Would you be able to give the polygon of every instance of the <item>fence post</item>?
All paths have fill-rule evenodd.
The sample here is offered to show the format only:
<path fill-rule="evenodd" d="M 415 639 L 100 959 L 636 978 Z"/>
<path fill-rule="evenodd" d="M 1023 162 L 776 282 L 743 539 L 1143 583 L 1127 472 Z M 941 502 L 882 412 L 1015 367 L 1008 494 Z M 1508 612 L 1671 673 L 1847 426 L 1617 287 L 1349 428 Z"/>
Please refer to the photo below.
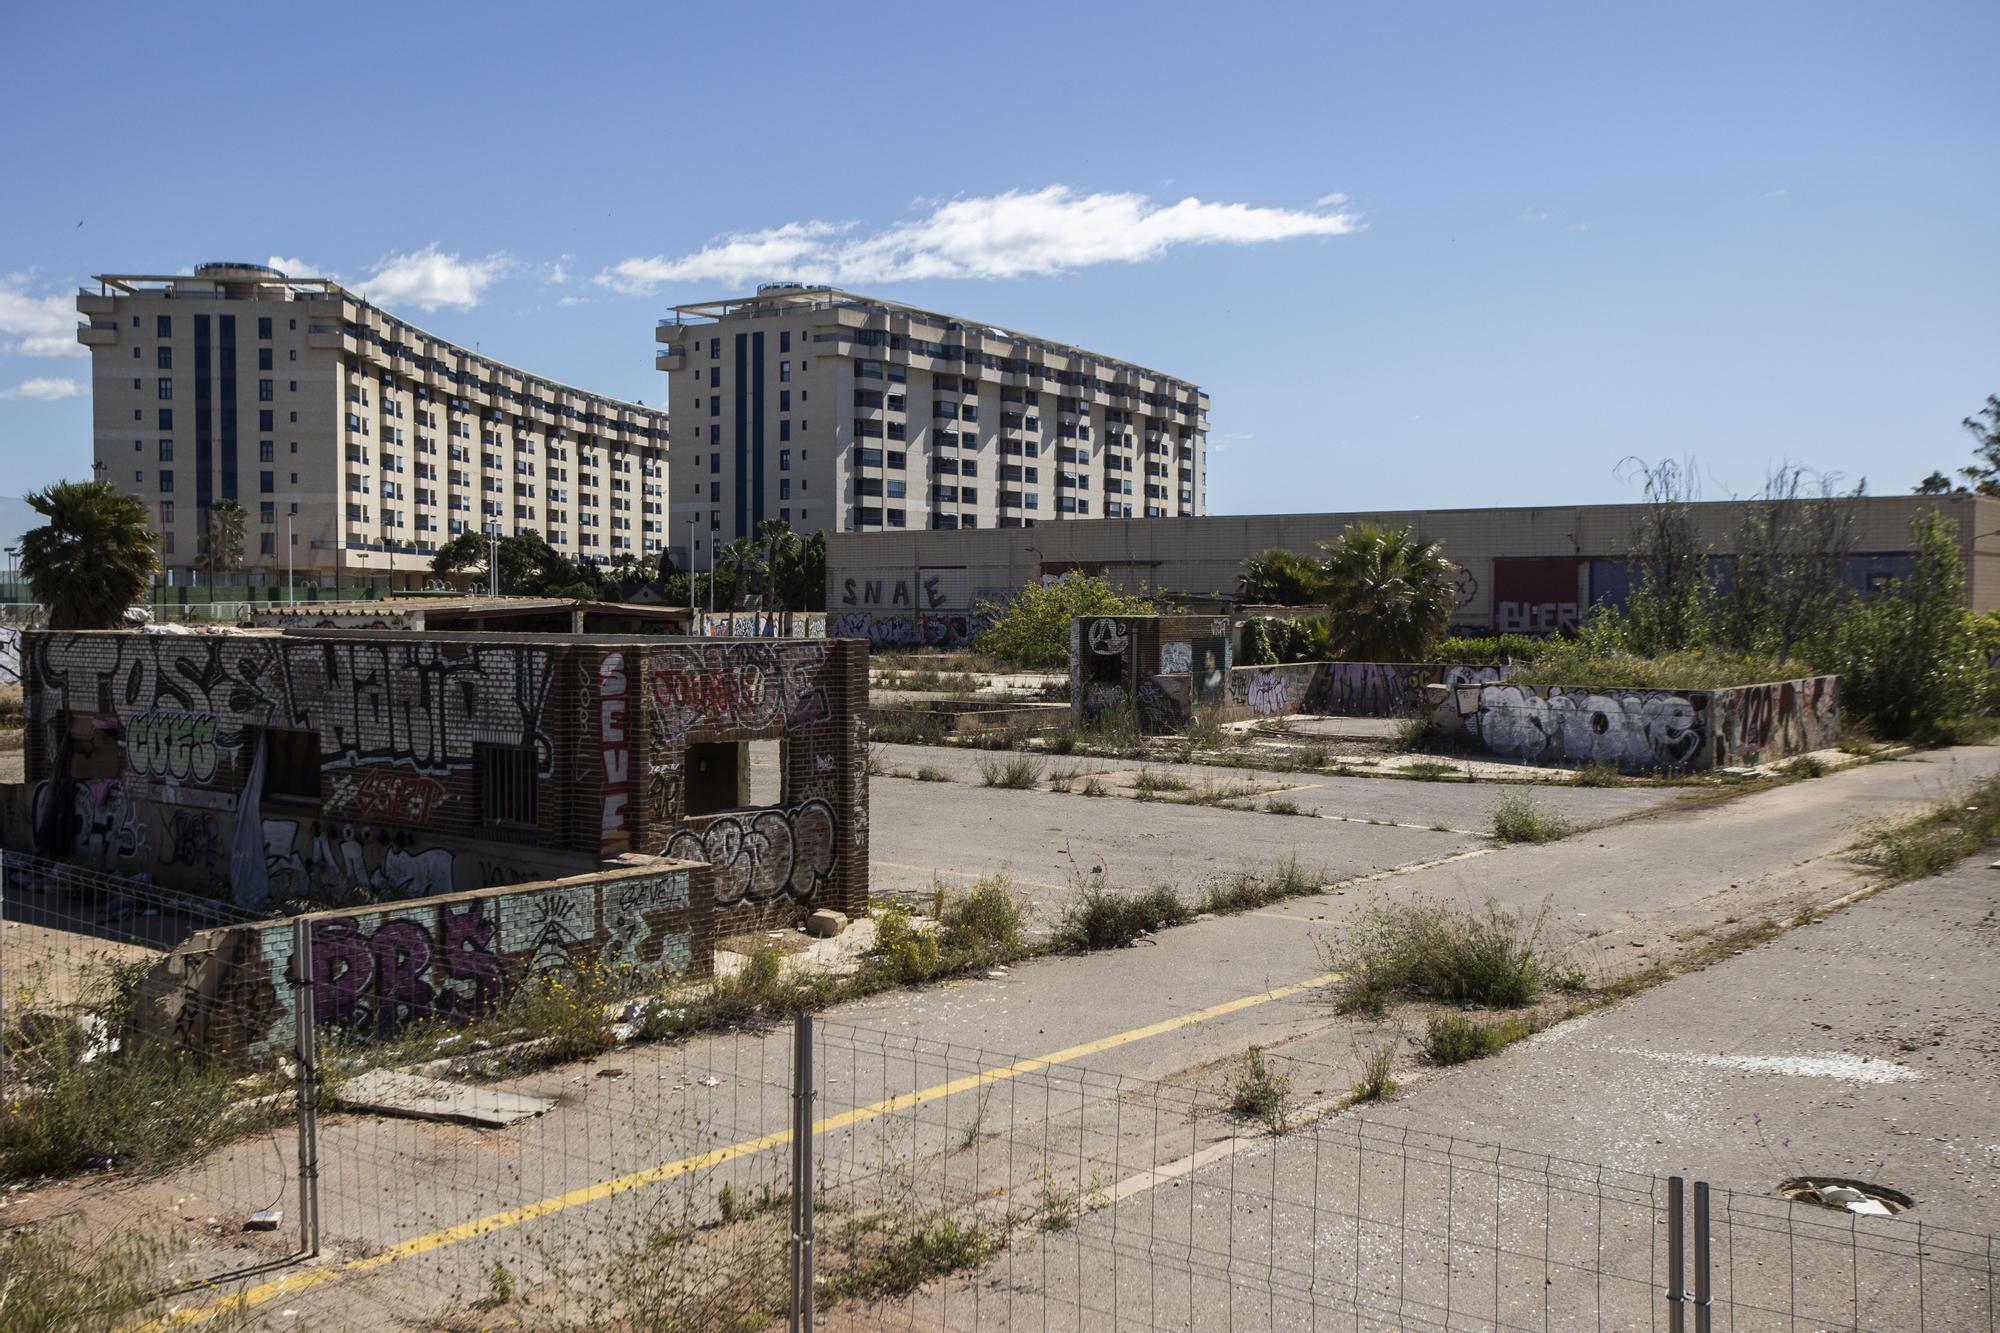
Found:
<path fill-rule="evenodd" d="M 6 1081 L 6 1016 L 5 947 L 6 867 L 4 850 L 0 850 L 0 1110 L 4 1110 Z"/>
<path fill-rule="evenodd" d="M 813 1131 L 814 1121 L 813 1027 L 810 1013 L 802 1012 L 795 1015 L 791 1136 L 792 1156 L 792 1204 L 790 1329 L 795 1333 L 809 1333 L 814 1323 L 814 1258 L 813 1251 L 814 1201 Z"/>
<path fill-rule="evenodd" d="M 1710 1333 L 1711 1323 L 1712 1289 L 1710 1267 L 1709 1182 L 1697 1181 L 1694 1187 L 1694 1292 L 1696 1333 Z"/>
<path fill-rule="evenodd" d="M 289 979 L 294 995 L 296 1076 L 295 1101 L 298 1136 L 299 1221 L 301 1253 L 314 1258 L 320 1253 L 319 1216 L 319 1176 L 317 1119 L 320 1091 L 314 999 L 311 921 L 302 916 L 293 919 L 292 975 Z"/>
<path fill-rule="evenodd" d="M 1685 1333 L 1684 1212 L 1684 1179 L 1678 1175 L 1669 1179 L 1668 1274 L 1666 1296 L 1668 1303 L 1670 1333 Z"/>

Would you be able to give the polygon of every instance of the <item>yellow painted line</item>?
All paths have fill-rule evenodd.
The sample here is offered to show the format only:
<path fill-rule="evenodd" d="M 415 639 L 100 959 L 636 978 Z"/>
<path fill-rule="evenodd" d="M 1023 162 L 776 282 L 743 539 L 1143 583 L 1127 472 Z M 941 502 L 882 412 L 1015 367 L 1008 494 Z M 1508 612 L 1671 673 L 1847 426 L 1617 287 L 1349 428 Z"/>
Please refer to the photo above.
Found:
<path fill-rule="evenodd" d="M 364 1274 L 403 1259 L 435 1251 L 572 1209 L 760 1153 L 790 1142 L 789 1128 L 645 1169 L 407 1239 L 375 1254 L 276 1279 L 204 1306 L 174 1311 L 144 1327 L 152 1329 L 203 1322 L 348 1277 Z M 1331 972 L 1271 990 L 1238 998 L 1130 1030 L 876 1102 L 815 1122 L 814 1134 L 828 1133 L 964 1092 L 1075 1061 L 1153 1037 L 1315 989 L 1337 980 L 1340 974 Z"/>

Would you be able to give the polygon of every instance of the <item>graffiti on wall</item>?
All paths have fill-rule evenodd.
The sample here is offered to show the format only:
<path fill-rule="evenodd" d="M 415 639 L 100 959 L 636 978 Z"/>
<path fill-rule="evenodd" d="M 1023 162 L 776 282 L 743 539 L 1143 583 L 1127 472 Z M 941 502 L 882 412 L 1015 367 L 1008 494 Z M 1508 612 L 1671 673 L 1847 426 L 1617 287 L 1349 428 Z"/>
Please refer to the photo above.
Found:
<path fill-rule="evenodd" d="M 1478 687 L 1476 711 L 1461 718 L 1467 730 L 1478 735 L 1485 748 L 1494 753 L 1539 764 L 1603 764 L 1623 769 L 1678 768 L 1701 762 L 1707 733 L 1708 693 L 1637 689 L 1603 691 L 1499 683 Z M 1461 689 L 1461 700 L 1475 692 Z"/>
<path fill-rule="evenodd" d="M 601 812 L 598 847 L 600 857 L 613 857 L 629 849 L 630 841 L 627 808 L 631 787 L 631 753 L 627 732 L 627 677 L 623 653 L 609 651 L 599 660 L 596 683 L 598 735 L 601 763 Z"/>
<path fill-rule="evenodd" d="M 326 786 L 326 807 L 331 811 L 350 809 L 362 817 L 423 824 L 449 799 L 448 789 L 438 779 L 400 769 L 375 767 L 360 771 L 334 774 Z"/>
<path fill-rule="evenodd" d="M 1190 643 L 1184 640 L 1161 643 L 1161 671 L 1166 674 L 1191 671 L 1192 652 Z"/>
<path fill-rule="evenodd" d="M 152 778 L 208 782 L 217 771 L 218 752 L 217 747 L 218 720 L 212 713 L 193 714 L 170 710 L 148 710 L 131 719 L 126 727 L 125 746 L 128 764 L 134 772 Z"/>
<path fill-rule="evenodd" d="M 19 627 L 0 625 L 0 687 L 17 686 L 23 684 L 22 663 L 22 631 Z"/>
<path fill-rule="evenodd" d="M 1549 635 L 1573 628 L 1579 620 L 1581 608 L 1578 601 L 1579 561 L 1572 557 L 1500 557 L 1494 561 L 1494 627 L 1498 632 Z"/>
<path fill-rule="evenodd" d="M 1226 700 L 1230 653 L 1226 635 L 1212 635 L 1195 638 L 1191 644 L 1192 687 L 1195 704 L 1206 707 L 1220 706 Z"/>
<path fill-rule="evenodd" d="M 369 1038 L 389 1038 L 414 1021 L 466 1022 L 497 1007 L 532 977 L 594 964 L 616 974 L 687 972 L 692 964 L 689 871 L 677 870 L 577 885 L 531 886 L 515 894 L 494 894 L 313 919 L 311 981 L 317 1026 Z M 246 1048 L 261 1057 L 290 1044 L 296 1019 L 290 986 L 268 984 L 289 974 L 292 923 L 229 928 L 220 935 L 255 935 L 248 950 L 216 949 L 213 966 L 245 968 L 258 976 L 223 979 L 193 971 L 184 977 L 174 1028 L 188 1040 L 201 1034 L 185 1020 L 220 985 L 254 1000 L 247 1012 L 227 1012 L 227 1018 L 243 1022 Z"/>
<path fill-rule="evenodd" d="M 847 578 L 842 581 L 839 602 L 842 607 L 890 608 L 899 607 L 936 610 L 945 606 L 949 600 L 940 575 L 930 574 L 915 582 L 907 578 Z"/>
<path fill-rule="evenodd" d="M 102 864 L 114 858 L 124 860 L 138 858 L 147 846 L 147 829 L 137 804 L 124 782 L 112 778 L 84 780 L 53 780 L 36 784 L 32 802 L 37 851 L 59 855 L 66 854 Z"/>
<path fill-rule="evenodd" d="M 1125 653 L 1129 644 L 1129 633 L 1125 625 L 1119 620 L 1110 618 L 1099 618 L 1090 622 L 1087 634 L 1089 652 L 1099 656 L 1116 656 Z"/>
<path fill-rule="evenodd" d="M 193 869 L 212 872 L 227 863 L 227 851 L 216 816 L 210 812 L 197 810 L 174 810 L 169 819 L 170 856 L 175 864 Z"/>
<path fill-rule="evenodd" d="M 808 727 L 832 715 L 827 693 L 816 672 L 826 661 L 826 649 L 814 643 L 723 647 L 678 645 L 652 650 L 648 693 L 662 736 L 678 741 L 697 730 L 763 733 Z"/>
<path fill-rule="evenodd" d="M 1252 715 L 1260 717 L 1271 716 L 1288 712 L 1291 707 L 1289 686 L 1284 674 L 1274 669 L 1259 669 L 1252 672 L 1245 688 L 1245 703 Z"/>
<path fill-rule="evenodd" d="M 324 767 L 394 762 L 433 776 L 470 766 L 475 742 L 533 748 L 537 776 L 553 777 L 553 746 L 542 725 L 554 665 L 551 652 L 533 647 L 405 642 L 388 643 L 284 641 L 281 658 L 287 714 L 293 726 L 320 731 Z"/>
<path fill-rule="evenodd" d="M 785 897 L 807 902 L 833 872 L 838 847 L 836 821 L 831 803 L 815 797 L 789 809 L 768 809 L 725 814 L 679 829 L 666 844 L 666 856 L 706 861 L 716 868 L 716 906 L 769 903 Z"/>
<path fill-rule="evenodd" d="M 1838 677 L 1822 676 L 1797 680 L 1742 687 L 1716 692 L 1711 721 L 1717 749 L 1717 762 L 1732 765 L 1752 765 L 1831 746 L 1839 739 Z"/>

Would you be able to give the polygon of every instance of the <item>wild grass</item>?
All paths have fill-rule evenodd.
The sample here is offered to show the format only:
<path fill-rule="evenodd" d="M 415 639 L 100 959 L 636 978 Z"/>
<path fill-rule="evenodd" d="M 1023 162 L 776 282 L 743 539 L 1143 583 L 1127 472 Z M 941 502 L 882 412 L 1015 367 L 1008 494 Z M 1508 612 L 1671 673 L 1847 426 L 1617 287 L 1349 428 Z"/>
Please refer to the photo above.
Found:
<path fill-rule="evenodd" d="M 1086 779 L 1080 794 L 1086 797 L 1098 798 L 1107 797 L 1111 794 L 1109 790 L 1099 778 L 1093 776 Z"/>
<path fill-rule="evenodd" d="M 1397 719 L 1391 743 L 1393 749 L 1406 752 L 1421 752 L 1430 748 L 1435 740 L 1432 720 L 1429 714 L 1419 713 Z"/>
<path fill-rule="evenodd" d="M 1380 1014 L 1392 999 L 1407 998 L 1506 1008 L 1524 1008 L 1550 989 L 1580 990 L 1584 979 L 1548 941 L 1548 903 L 1526 921 L 1489 901 L 1481 912 L 1420 900 L 1415 903 L 1373 906 L 1363 911 L 1340 944 L 1324 946 L 1330 969 L 1344 974 L 1334 990 L 1341 1011 Z"/>
<path fill-rule="evenodd" d="M 1363 1056 L 1361 1080 L 1354 1087 L 1352 1095 L 1354 1101 L 1360 1103 L 1384 1101 L 1392 1097 L 1398 1086 L 1393 1074 L 1397 1046 L 1393 1040 L 1372 1048 Z"/>
<path fill-rule="evenodd" d="M 1452 1065 L 1478 1059 L 1532 1033 L 1533 1025 L 1524 1019 L 1505 1019 L 1485 1024 L 1462 1013 L 1452 1012 L 1433 1017 L 1427 1026 L 1423 1046 L 1425 1056 L 1436 1065 Z"/>
<path fill-rule="evenodd" d="M 1400 766 L 1386 771 L 1392 776 L 1417 781 L 1446 782 L 1467 781 L 1465 773 L 1455 765 L 1443 762 L 1426 760 Z"/>
<path fill-rule="evenodd" d="M 1830 771 L 1825 760 L 1814 754 L 1801 754 L 1782 764 L 1778 770 L 1781 775 L 1793 779 L 1816 779 L 1824 776 Z"/>
<path fill-rule="evenodd" d="M 1798 660 L 1782 664 L 1774 658 L 1710 648 L 1697 649 L 1650 658 L 1625 651 L 1606 651 L 1584 639 L 1569 641 L 1553 640 L 1542 643 L 1529 661 L 1516 665 L 1510 679 L 1513 683 L 1574 686 L 1678 689 L 1713 689 L 1797 679 L 1814 673 Z"/>
<path fill-rule="evenodd" d="M 1051 769 L 1048 776 L 1048 784 L 1051 791 L 1067 794 L 1074 790 L 1077 781 L 1084 773 L 1080 767 L 1072 765 L 1064 767 Z"/>
<path fill-rule="evenodd" d="M 1880 883 L 1892 884 L 1941 874 L 2000 836 L 2000 778 L 1994 778 L 1943 798 L 1927 811 L 1905 820 L 1875 823 L 1866 827 L 1855 859 L 1875 872 Z"/>
<path fill-rule="evenodd" d="M 1510 791 L 1502 796 L 1493 811 L 1492 824 L 1494 837 L 1503 843 L 1547 843 L 1565 838 L 1574 830 L 1566 821 L 1547 811 L 1526 792 Z"/>
<path fill-rule="evenodd" d="M 951 781 L 950 775 L 943 770 L 933 765 L 920 765 L 915 771 L 916 780 L 925 782 L 942 783 Z"/>
<path fill-rule="evenodd" d="M 1203 779 L 1198 786 L 1189 787 L 1182 799 L 1183 804 L 1202 806 L 1218 806 L 1255 796 L 1257 789 L 1254 784 L 1243 782 L 1219 783 L 1213 779 Z"/>
<path fill-rule="evenodd" d="M 132 1327 L 146 1317 L 164 1315 L 172 1254 L 164 1243 L 128 1232 L 96 1238 L 67 1223 L 15 1224 L 0 1234 L 0 1328 L 15 1330 L 105 1330 Z M 252 1326 L 250 1314 L 224 1301 L 204 1321 L 204 1327 L 232 1331 Z"/>
<path fill-rule="evenodd" d="M 1599 761 L 1575 770 L 1570 785 L 1589 788 L 1613 788 L 1629 785 L 1629 780 L 1614 766 Z"/>
<path fill-rule="evenodd" d="M 1052 940 L 1060 947 L 1081 952 L 1126 947 L 1143 936 L 1190 921 L 1195 913 L 1172 889 L 1162 886 L 1138 895 L 1117 894 L 1096 882 L 1086 883 L 1070 902 L 1055 929 Z"/>
<path fill-rule="evenodd" d="M 1039 783 L 1043 772 L 1042 762 L 1027 754 L 1017 754 L 1005 759 L 990 759 L 981 762 L 981 781 L 984 786 L 1008 789 L 1032 789 Z"/>
<path fill-rule="evenodd" d="M 1306 871 L 1294 854 L 1278 863 L 1267 873 L 1243 872 L 1207 888 L 1198 904 L 1202 913 L 1226 915 L 1250 911 L 1293 898 L 1315 895 L 1324 891 L 1325 884 L 1322 876 Z"/>
<path fill-rule="evenodd" d="M 944 714 L 917 710 L 895 710 L 875 713 L 870 725 L 870 738 L 873 742 L 918 745 L 936 745 L 944 743 L 952 731 L 952 720 Z"/>
<path fill-rule="evenodd" d="M 1276 815 L 1314 817 L 1313 813 L 1304 809 L 1294 800 L 1287 797 L 1273 796 L 1266 798 L 1263 807 L 1264 812 Z"/>
<path fill-rule="evenodd" d="M 1187 791 L 1190 785 L 1186 780 L 1175 775 L 1148 768 L 1141 770 L 1134 782 L 1133 789 L 1135 798 L 1143 801 L 1159 799 L 1165 794 Z"/>
<path fill-rule="evenodd" d="M 849 1262 L 831 1267 L 820 1284 L 821 1294 L 830 1301 L 871 1299 L 907 1295 L 931 1281 L 984 1264 L 1003 1251 L 1007 1239 L 1002 1228 L 940 1210 L 908 1216 L 887 1215 L 865 1218 L 836 1239 L 837 1250 Z"/>
<path fill-rule="evenodd" d="M 1284 1134 L 1288 1127 L 1292 1082 L 1290 1076 L 1276 1069 L 1266 1057 L 1262 1047 L 1252 1044 L 1246 1051 L 1229 1087 L 1230 1109 L 1235 1114 L 1262 1122 L 1272 1134 Z"/>

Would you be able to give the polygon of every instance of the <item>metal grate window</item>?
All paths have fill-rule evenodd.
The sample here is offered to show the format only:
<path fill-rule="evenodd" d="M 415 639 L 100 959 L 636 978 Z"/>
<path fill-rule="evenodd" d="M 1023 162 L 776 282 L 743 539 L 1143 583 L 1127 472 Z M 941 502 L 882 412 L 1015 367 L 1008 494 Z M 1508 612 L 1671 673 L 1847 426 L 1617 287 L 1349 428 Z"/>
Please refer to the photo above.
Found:
<path fill-rule="evenodd" d="M 474 751 L 481 819 L 484 823 L 534 826 L 536 822 L 536 790 L 533 748 L 475 744 Z"/>

